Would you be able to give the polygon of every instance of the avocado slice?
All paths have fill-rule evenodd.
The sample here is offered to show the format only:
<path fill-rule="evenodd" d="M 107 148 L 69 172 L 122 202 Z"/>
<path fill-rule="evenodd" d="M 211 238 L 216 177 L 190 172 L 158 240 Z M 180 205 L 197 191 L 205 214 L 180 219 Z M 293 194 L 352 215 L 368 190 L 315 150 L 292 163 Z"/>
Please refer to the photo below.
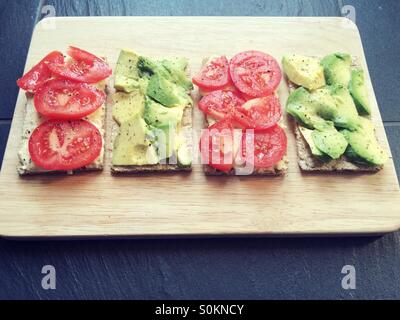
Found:
<path fill-rule="evenodd" d="M 119 133 L 115 140 L 114 144 L 112 162 L 113 165 L 142 165 L 155 164 L 159 163 L 159 160 L 157 152 L 151 141 L 151 132 L 149 127 L 143 119 L 138 114 L 136 116 L 122 123 L 120 127 Z"/>
<path fill-rule="evenodd" d="M 301 133 L 308 145 L 312 154 L 320 160 L 320 161 L 325 162 L 332 160 L 329 156 L 321 151 L 316 145 L 313 139 L 312 134 L 314 130 L 311 130 L 301 126 L 299 126 L 299 129 Z"/>
<path fill-rule="evenodd" d="M 313 58 L 295 54 L 283 56 L 282 63 L 283 69 L 289 80 L 298 85 L 306 88 L 310 90 L 314 90 L 325 86 L 324 70 L 318 59 Z"/>
<path fill-rule="evenodd" d="M 145 102 L 144 113 L 144 118 L 147 123 L 155 127 L 162 127 L 171 125 L 172 126 L 177 126 L 181 122 L 183 114 L 183 108 L 179 107 L 171 108 L 164 107 L 164 106 L 147 97 Z"/>
<path fill-rule="evenodd" d="M 115 121 L 120 125 L 125 122 L 133 118 L 137 115 L 142 115 L 144 110 L 144 95 L 137 89 L 136 89 L 130 93 L 118 92 L 113 95 L 114 107 L 113 105 L 112 115 Z"/>
<path fill-rule="evenodd" d="M 161 60 L 161 63 L 165 68 L 170 69 L 176 69 L 185 72 L 187 68 L 188 64 L 188 60 L 186 58 L 182 57 L 175 57 L 173 58 Z"/>
<path fill-rule="evenodd" d="M 341 85 L 347 88 L 351 78 L 351 55 L 344 53 L 336 53 L 327 56 L 322 59 L 321 63 L 324 69 L 325 78 L 328 85 Z"/>
<path fill-rule="evenodd" d="M 124 49 L 120 53 L 115 70 L 115 82 L 114 86 L 116 90 L 123 91 L 128 93 L 133 91 L 139 87 L 139 72 L 137 67 L 137 63 L 139 58 L 137 54 L 133 51 Z"/>
<path fill-rule="evenodd" d="M 178 161 L 178 165 L 181 167 L 190 167 L 192 163 L 192 154 L 190 148 L 186 144 L 182 144 L 178 149 L 177 156 Z"/>
<path fill-rule="evenodd" d="M 188 63 L 187 59 L 183 58 L 178 58 L 174 59 L 168 60 L 163 60 L 160 62 L 163 67 L 168 71 L 169 75 L 169 80 L 182 87 L 187 91 L 189 91 L 193 89 L 193 85 L 191 81 L 188 77 L 185 70 L 186 70 Z"/>
<path fill-rule="evenodd" d="M 190 97 L 183 88 L 166 79 L 156 72 L 150 79 L 147 89 L 147 95 L 162 104 L 167 107 L 184 107 L 193 103 L 192 99 Z"/>
<path fill-rule="evenodd" d="M 154 127 L 150 126 L 152 133 L 152 145 L 156 148 L 159 160 L 163 160 L 169 158 L 173 156 L 175 151 L 175 147 L 176 127 L 174 126 L 165 125 L 160 127 Z"/>
<path fill-rule="evenodd" d="M 288 98 L 286 105 L 286 112 L 293 116 L 300 124 L 310 129 L 314 129 L 316 125 L 322 125 L 325 121 L 316 113 L 316 109 L 312 98 L 309 92 L 303 87 L 299 87 L 299 88 L 292 92 Z"/>
<path fill-rule="evenodd" d="M 181 167 L 190 167 L 192 163 L 193 155 L 192 135 L 192 131 L 191 127 L 187 126 L 189 127 L 182 127 L 177 137 L 177 157 L 178 165 Z"/>
<path fill-rule="evenodd" d="M 364 71 L 361 69 L 353 69 L 351 75 L 351 80 L 349 84 L 349 90 L 357 108 L 359 115 L 371 115 L 371 110 L 369 102 L 367 89 L 365 83 Z"/>
<path fill-rule="evenodd" d="M 353 130 L 357 129 L 359 116 L 353 100 L 347 88 L 340 85 L 333 85 L 318 89 L 310 93 L 305 88 L 301 87 L 292 92 L 287 101 L 286 107 L 286 111 L 294 117 L 299 123 L 307 128 L 312 129 L 319 127 L 324 126 L 326 121 L 333 121 L 336 126 Z"/>
<path fill-rule="evenodd" d="M 348 146 L 345 153 L 346 156 L 349 161 L 355 163 L 365 165 L 373 165 L 364 159 L 358 156 L 358 155 L 353 148 L 349 145 Z"/>
<path fill-rule="evenodd" d="M 192 139 L 188 139 L 186 135 L 191 134 L 191 127 L 179 128 L 172 125 L 164 125 L 166 126 L 154 127 L 150 126 L 152 131 L 152 143 L 156 149 L 158 156 L 160 160 L 167 159 L 168 157 L 170 164 L 176 164 L 176 159 L 179 166 L 184 167 L 190 166 L 192 162 L 192 146 L 188 144 Z"/>
<path fill-rule="evenodd" d="M 322 130 L 314 130 L 311 135 L 316 147 L 325 154 L 326 154 L 333 159 L 338 159 L 345 153 L 348 143 L 345 138 L 340 132 L 336 130 L 336 129 L 331 122 L 331 125 L 327 124 Z"/>
<path fill-rule="evenodd" d="M 357 156 L 372 165 L 383 165 L 388 159 L 388 155 L 385 151 L 379 144 L 376 138 L 375 133 L 375 129 L 372 123 L 369 119 L 363 117 L 359 117 L 359 126 L 357 130 L 351 131 L 346 129 L 341 131 L 351 147 L 350 152 L 350 156 Z"/>
<path fill-rule="evenodd" d="M 335 102 L 337 109 L 337 115 L 331 119 L 337 127 L 346 128 L 351 130 L 355 130 L 359 125 L 359 116 L 356 107 L 348 89 L 340 85 L 333 85 L 328 87 Z"/>
<path fill-rule="evenodd" d="M 317 114 L 326 120 L 332 120 L 336 118 L 338 114 L 338 108 L 336 104 L 336 101 L 333 96 L 329 86 L 327 86 L 316 90 L 311 93 L 310 97 Z"/>
<path fill-rule="evenodd" d="M 192 82 L 188 78 L 184 69 L 182 71 L 182 67 L 186 63 L 181 60 L 162 60 L 161 62 L 155 61 L 149 58 L 140 56 L 138 62 L 138 67 L 141 73 L 147 75 L 151 76 L 157 74 L 161 77 L 181 87 L 186 91 L 192 90 L 193 86 Z"/>

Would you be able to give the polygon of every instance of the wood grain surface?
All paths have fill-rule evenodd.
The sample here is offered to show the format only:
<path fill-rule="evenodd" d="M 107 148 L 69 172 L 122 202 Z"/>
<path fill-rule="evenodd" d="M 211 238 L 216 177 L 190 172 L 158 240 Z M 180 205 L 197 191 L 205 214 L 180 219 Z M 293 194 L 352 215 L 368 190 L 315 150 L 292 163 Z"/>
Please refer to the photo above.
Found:
<path fill-rule="evenodd" d="M 288 154 L 290 164 L 287 177 L 271 179 L 260 177 L 222 177 L 207 178 L 203 175 L 200 166 L 195 166 L 193 174 L 131 177 L 112 177 L 108 168 L 101 174 L 93 173 L 74 176 L 19 178 L 15 171 L 24 104 L 24 94 L 19 94 L 9 141 L 0 176 L 0 193 L 7 192 L 8 197 L 0 199 L 0 235 L 14 237 L 39 236 L 120 236 L 257 234 L 270 235 L 381 233 L 397 230 L 400 224 L 397 208 L 400 204 L 399 189 L 393 162 L 388 162 L 384 170 L 374 175 L 302 175 L 298 169 L 293 134 L 287 129 L 289 139 Z M 362 58 L 362 65 L 366 67 L 361 41 L 356 26 L 347 19 L 337 18 L 183 18 L 128 17 L 106 18 L 57 18 L 52 21 L 42 20 L 35 28 L 26 68 L 30 67 L 50 50 L 64 50 L 70 43 L 107 57 L 114 67 L 120 48 L 128 47 L 148 56 L 185 56 L 189 58 L 192 70 L 197 71 L 203 57 L 215 53 L 231 55 L 245 49 L 256 49 L 268 52 L 280 60 L 283 54 L 291 51 L 309 55 L 322 55 L 337 51 L 344 51 Z M 373 108 L 373 120 L 378 130 L 378 136 L 386 148 L 389 148 L 370 81 L 368 81 Z M 287 86 L 283 82 L 279 92 L 283 104 L 287 98 Z M 195 127 L 201 128 L 201 115 L 196 111 L 194 119 Z"/>
<path fill-rule="evenodd" d="M 400 231 L 383 237 L 353 238 L 297 238 L 293 239 L 249 238 L 222 238 L 187 240 L 182 239 L 91 241 L 10 241 L 0 237 L 0 299 L 398 299 L 400 295 L 400 275 L 398 271 L 400 263 Z M 5 147 L 17 94 L 12 74 L 19 76 L 22 72 L 32 31 L 31 19 L 37 22 L 47 14 L 40 11 L 48 4 L 55 7 L 57 16 L 86 16 L 94 13 L 91 7 L 99 7 L 98 13 L 105 15 L 177 15 L 231 15 L 271 16 L 302 15 L 339 16 L 343 5 L 354 6 L 374 87 L 398 172 L 400 167 L 400 126 L 398 122 L 399 109 L 396 102 L 396 84 L 391 79 L 400 72 L 398 40 L 399 34 L 393 31 L 400 28 L 400 19 L 394 19 L 400 2 L 396 0 L 306 0 L 288 0 L 284 1 L 268 0 L 167 0 L 19 0 L 0 2 L 0 41 L 4 40 L 1 52 L 3 61 L 15 61 L 11 63 L 0 64 L 0 70 L 4 76 L 0 78 L 2 88 L 14 86 L 14 92 L 0 90 L 2 119 L 8 119 L 0 123 L 0 149 Z M 43 290 L 41 286 L 41 268 L 48 263 L 54 265 L 58 276 L 56 290 Z M 357 290 L 344 290 L 340 284 L 343 276 L 340 272 L 343 265 L 355 265 L 357 273 Z M 21 38 L 21 32 L 29 35 Z M 17 62 L 20 69 L 15 71 Z"/>

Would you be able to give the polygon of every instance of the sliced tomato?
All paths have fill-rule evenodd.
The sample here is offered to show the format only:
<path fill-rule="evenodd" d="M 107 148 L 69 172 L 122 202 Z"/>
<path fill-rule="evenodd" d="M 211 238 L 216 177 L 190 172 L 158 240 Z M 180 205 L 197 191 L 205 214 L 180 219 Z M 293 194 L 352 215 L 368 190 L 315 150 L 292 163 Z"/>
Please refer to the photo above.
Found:
<path fill-rule="evenodd" d="M 34 97 L 34 104 L 38 113 L 50 119 L 63 120 L 74 120 L 81 119 L 97 110 L 106 101 L 106 96 L 104 92 L 89 84 L 73 82 L 66 80 L 53 79 L 44 84 L 37 92 Z"/>
<path fill-rule="evenodd" d="M 273 126 L 278 122 L 282 115 L 282 110 L 281 105 L 279 99 L 273 95 L 264 97 L 256 98 L 248 101 L 242 105 L 237 107 L 234 111 L 233 116 L 237 123 L 241 125 L 241 127 L 246 128 L 251 128 L 257 130 L 264 130 L 269 128 Z"/>
<path fill-rule="evenodd" d="M 198 105 L 200 110 L 209 115 L 215 119 L 220 120 L 232 114 L 233 110 L 245 103 L 245 101 L 243 100 L 233 92 L 231 91 L 217 90 L 219 91 L 214 91 L 209 94 L 205 96 L 200 100 Z"/>
<path fill-rule="evenodd" d="M 211 90 L 216 90 L 221 89 L 229 84 L 230 80 L 229 73 L 229 62 L 226 56 L 221 56 L 210 61 L 205 65 L 201 69 L 199 74 L 192 79 L 193 83 L 202 89 L 210 91 Z"/>
<path fill-rule="evenodd" d="M 62 78 L 71 80 L 79 82 L 92 83 L 96 83 L 110 76 L 112 71 L 108 64 L 103 60 L 96 56 L 88 52 L 75 47 L 70 46 L 67 52 L 72 59 L 63 64 L 59 63 L 50 63 L 48 66 L 51 71 L 58 76 Z"/>
<path fill-rule="evenodd" d="M 242 93 L 236 88 L 232 82 L 229 82 L 227 85 L 217 90 L 213 89 L 206 90 L 201 88 L 200 87 L 199 93 L 200 91 L 201 96 L 204 96 L 211 93 L 215 91 L 221 90 L 226 91 L 230 91 L 234 93 L 239 96 L 242 96 Z"/>
<path fill-rule="evenodd" d="M 231 59 L 230 64 L 230 75 L 233 82 L 239 91 L 251 97 L 260 97 L 269 95 L 273 93 L 279 85 L 282 78 L 282 74 L 278 62 L 271 56 L 262 52 L 256 51 L 247 51 L 238 54 Z"/>
<path fill-rule="evenodd" d="M 89 122 L 84 120 L 70 121 L 55 121 L 51 120 L 43 123 L 34 130 L 29 141 L 29 152 L 33 162 L 38 166 L 46 170 L 62 171 L 79 169 L 92 163 L 95 159 L 99 157 L 102 149 L 102 138 L 100 132 L 94 125 Z"/>
<path fill-rule="evenodd" d="M 283 158 L 286 153 L 287 145 L 287 137 L 283 129 L 277 125 L 261 132 L 255 132 L 252 129 L 243 131 L 242 140 L 242 157 L 246 162 L 251 164 L 256 168 L 268 168 L 272 167 Z"/>
<path fill-rule="evenodd" d="M 202 164 L 206 164 L 218 170 L 225 172 L 229 172 L 233 168 L 234 158 L 234 147 L 233 126 L 230 119 L 227 118 L 216 123 L 203 131 L 200 142 L 200 148 Z"/>
<path fill-rule="evenodd" d="M 57 51 L 54 51 L 50 53 L 37 64 L 21 78 L 17 80 L 17 85 L 22 89 L 31 93 L 35 93 L 43 84 L 51 78 L 52 74 L 49 68 L 48 69 L 48 64 L 53 63 L 64 64 L 64 57 L 62 53 Z"/>
<path fill-rule="evenodd" d="M 246 101 L 254 99 L 254 97 L 252 97 L 243 93 L 236 89 L 237 90 L 237 94 L 244 100 Z"/>

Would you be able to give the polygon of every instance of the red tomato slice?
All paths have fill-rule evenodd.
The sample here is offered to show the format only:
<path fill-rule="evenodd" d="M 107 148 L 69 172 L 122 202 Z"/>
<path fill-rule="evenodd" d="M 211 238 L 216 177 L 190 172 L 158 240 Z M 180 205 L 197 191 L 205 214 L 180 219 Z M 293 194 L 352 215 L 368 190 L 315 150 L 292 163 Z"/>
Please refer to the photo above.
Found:
<path fill-rule="evenodd" d="M 204 65 L 199 74 L 192 79 L 193 83 L 202 89 L 207 90 L 216 90 L 221 89 L 229 84 L 230 80 L 229 73 L 229 63 L 225 55 L 211 60 L 208 64 Z"/>
<path fill-rule="evenodd" d="M 228 118 L 218 122 L 204 130 L 200 142 L 200 148 L 202 164 L 207 164 L 216 169 L 225 172 L 229 172 L 233 168 L 234 156 L 234 149 L 233 126 L 230 119 Z"/>
<path fill-rule="evenodd" d="M 230 91 L 236 94 L 237 95 L 242 97 L 242 93 L 238 90 L 237 89 L 232 82 L 229 82 L 227 85 L 222 88 L 218 89 L 221 90 L 226 91 Z M 204 96 L 213 92 L 217 90 L 211 89 L 207 90 L 200 88 L 200 90 L 199 91 L 201 96 Z"/>
<path fill-rule="evenodd" d="M 46 170 L 64 171 L 78 169 L 87 166 L 100 156 L 103 142 L 99 130 L 92 124 L 84 120 L 78 120 L 76 121 L 48 121 L 43 123 L 33 131 L 29 141 L 29 152 L 33 162 L 39 166 Z"/>
<path fill-rule="evenodd" d="M 69 61 L 64 64 L 56 63 L 50 63 L 48 66 L 51 71 L 55 74 L 62 78 L 63 78 L 79 82 L 92 83 L 96 83 L 110 76 L 112 71 L 107 63 L 103 60 L 90 53 L 75 47 L 70 46 L 67 52 L 73 59 Z"/>
<path fill-rule="evenodd" d="M 252 164 L 256 168 L 269 168 L 273 166 L 283 158 L 286 152 L 287 144 L 287 138 L 283 129 L 277 125 L 262 132 L 257 132 L 251 133 L 245 130 L 243 131 L 242 140 L 242 156 L 245 161 Z M 253 149 L 254 153 L 249 151 Z"/>
<path fill-rule="evenodd" d="M 205 96 L 200 100 L 198 105 L 200 110 L 214 118 L 220 120 L 232 114 L 233 110 L 245 103 L 246 102 L 231 91 L 217 90 L 219 91 L 214 91 L 209 94 Z"/>
<path fill-rule="evenodd" d="M 22 89 L 29 92 L 33 93 L 47 81 L 51 78 L 52 74 L 48 66 L 49 63 L 57 63 L 61 64 L 64 63 L 64 57 L 62 53 L 57 51 L 54 51 L 50 53 L 21 78 L 17 80 L 17 85 Z"/>
<path fill-rule="evenodd" d="M 34 97 L 34 104 L 38 113 L 50 119 L 63 120 L 75 120 L 80 119 L 92 113 L 100 107 L 106 101 L 106 96 L 104 92 L 89 84 L 83 83 L 72 82 L 65 80 L 54 79 L 47 82 L 37 92 Z"/>
<path fill-rule="evenodd" d="M 258 51 L 246 51 L 238 54 L 231 59 L 230 66 L 230 75 L 233 82 L 239 91 L 251 97 L 260 97 L 269 95 L 273 93 L 279 85 L 282 77 L 282 74 L 278 62 L 271 56 Z"/>
<path fill-rule="evenodd" d="M 237 90 L 237 94 L 244 100 L 246 101 L 254 99 L 254 97 L 249 96 L 243 93 L 236 89 Z"/>
<path fill-rule="evenodd" d="M 260 98 L 256 98 L 248 101 L 243 105 L 238 107 L 233 114 L 233 116 L 237 123 L 241 125 L 244 128 L 251 128 L 257 130 L 264 130 L 269 128 L 273 126 L 278 122 L 282 115 L 282 111 L 280 101 L 274 95 Z"/>

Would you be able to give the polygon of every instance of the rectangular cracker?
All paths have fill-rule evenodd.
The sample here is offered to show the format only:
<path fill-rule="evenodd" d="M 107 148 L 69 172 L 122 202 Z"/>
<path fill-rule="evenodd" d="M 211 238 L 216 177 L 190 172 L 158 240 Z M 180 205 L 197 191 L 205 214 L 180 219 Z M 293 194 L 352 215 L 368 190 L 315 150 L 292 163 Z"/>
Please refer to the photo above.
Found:
<path fill-rule="evenodd" d="M 286 174 L 288 169 L 288 160 L 286 154 L 282 160 L 283 162 L 281 166 L 275 166 L 270 168 L 262 169 L 256 169 L 248 176 L 282 176 Z M 233 169 L 229 172 L 224 172 L 216 169 L 208 165 L 203 165 L 203 170 L 206 176 L 236 176 L 235 169 Z M 204 129 L 209 127 L 209 123 L 206 116 L 204 116 L 204 123 L 203 127 Z M 207 57 L 202 60 L 202 65 L 206 64 L 211 58 Z M 203 96 L 202 92 L 199 88 L 199 96 L 200 94 L 199 100 Z"/>
<path fill-rule="evenodd" d="M 67 171 L 52 171 L 46 170 L 37 166 L 33 163 L 28 150 L 28 144 L 30 136 L 35 128 L 46 120 L 42 116 L 37 113 L 34 104 L 32 95 L 27 93 L 25 98 L 27 99 L 24 119 L 22 137 L 20 145 L 19 154 L 18 152 L 19 161 L 17 168 L 19 175 L 23 176 L 49 174 L 72 174 L 89 171 L 99 171 L 103 170 L 105 157 L 105 129 L 106 107 L 106 102 L 92 114 L 84 118 L 96 126 L 99 130 L 103 140 L 103 144 L 101 154 L 94 162 L 87 166 L 75 170 Z M 106 82 L 101 82 L 98 87 L 105 91 Z"/>
<path fill-rule="evenodd" d="M 192 166 L 188 166 L 184 167 L 177 164 L 179 163 L 173 164 L 164 163 L 166 164 L 142 165 L 131 165 L 121 166 L 111 165 L 111 172 L 114 174 L 120 174 L 161 173 L 186 172 L 192 171 Z M 181 130 L 191 134 L 185 134 L 185 142 L 188 146 L 192 146 L 193 143 L 192 138 L 192 128 L 193 106 L 189 105 L 184 108 L 181 124 Z M 112 121 L 112 133 L 111 135 L 110 158 L 112 162 L 112 154 L 115 140 L 118 134 L 119 130 L 119 126 L 113 118 Z M 189 78 L 190 76 L 190 70 L 189 65 L 186 69 L 186 73 Z M 115 92 L 116 89 L 110 88 L 109 92 Z"/>
<path fill-rule="evenodd" d="M 297 148 L 298 164 L 302 171 L 307 172 L 338 172 L 369 173 L 367 172 L 373 173 L 377 172 L 383 168 L 383 166 L 370 166 L 363 164 L 359 164 L 349 161 L 345 155 L 342 155 L 339 159 L 326 162 L 322 162 L 314 156 L 313 156 L 310 148 L 300 131 L 298 122 L 291 117 L 292 126 L 295 134 L 296 144 Z M 299 87 L 288 79 L 285 74 L 285 76 L 289 89 L 289 93 L 291 93 Z M 353 57 L 352 67 L 359 67 L 358 59 Z"/>

